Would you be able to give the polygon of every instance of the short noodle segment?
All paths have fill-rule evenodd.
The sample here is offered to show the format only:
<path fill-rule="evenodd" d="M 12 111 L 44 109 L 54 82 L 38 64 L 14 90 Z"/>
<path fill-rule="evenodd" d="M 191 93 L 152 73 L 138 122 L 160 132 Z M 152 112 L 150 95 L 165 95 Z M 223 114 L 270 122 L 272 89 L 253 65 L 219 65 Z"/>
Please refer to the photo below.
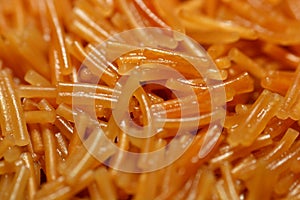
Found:
<path fill-rule="evenodd" d="M 300 199 L 300 139 L 300 0 L 294 0 L 163 0 L 0 0 L 0 199 L 79 199 L 136 199 L 179 199 L 199 200 L 210 199 Z M 179 31 L 172 34 L 148 34 L 140 28 L 128 42 L 111 41 L 106 47 L 109 51 L 105 56 L 98 45 L 113 35 L 131 29 L 144 27 L 155 27 Z M 203 74 L 199 73 L 189 61 L 193 60 L 207 70 L 206 60 L 200 60 L 198 49 L 190 43 L 181 43 L 185 34 L 203 46 L 219 71 L 205 70 Z M 130 173 L 117 170 L 119 165 L 140 171 L 169 158 L 190 141 L 187 151 L 168 166 L 148 173 Z M 162 64 L 180 73 L 183 77 L 163 78 L 168 71 L 160 70 L 160 75 L 147 74 L 138 80 L 132 80 L 129 75 L 138 65 L 139 70 L 158 69 Z M 118 81 L 124 79 L 139 87 L 129 96 L 128 105 L 118 104 Z M 155 134 L 147 138 L 129 134 L 131 123 L 143 128 L 151 125 L 158 127 Z M 219 100 L 212 98 L 211 92 L 217 92 L 224 87 L 226 94 L 226 106 L 220 106 L 216 111 L 211 105 Z M 149 153 L 158 151 L 169 144 L 167 151 L 138 160 L 127 157 L 124 152 Z M 112 115 L 116 105 L 129 113 L 130 120 L 120 124 Z M 220 109 L 226 112 L 224 127 L 218 127 L 217 121 L 210 130 L 211 119 L 220 120 Z M 83 141 L 89 141 L 92 149 L 100 154 L 105 162 L 101 162 L 85 148 Z M 158 47 L 133 50 L 136 39 Z M 117 155 L 114 148 L 101 148 L 105 137 L 121 151 Z M 108 61 L 124 50 L 129 50 L 112 62 Z M 187 54 L 174 54 L 174 48 L 182 50 Z M 188 90 L 195 92 L 195 98 L 190 96 Z M 186 134 L 176 135 L 179 130 L 184 130 Z M 74 108 L 74 97 L 77 101 Z M 219 134 L 217 128 L 223 130 Z"/>

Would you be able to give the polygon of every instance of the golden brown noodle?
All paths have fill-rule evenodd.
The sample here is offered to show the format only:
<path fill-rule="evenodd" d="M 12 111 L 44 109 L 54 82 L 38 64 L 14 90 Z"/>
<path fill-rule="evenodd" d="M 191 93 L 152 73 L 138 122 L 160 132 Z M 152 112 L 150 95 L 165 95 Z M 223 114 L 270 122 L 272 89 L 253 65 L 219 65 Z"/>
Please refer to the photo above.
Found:
<path fill-rule="evenodd" d="M 0 199 L 142 199 L 190 199 L 231 199 L 300 199 L 300 143 L 299 138 L 300 122 L 300 0 L 166 0 L 162 1 L 152 0 L 0 0 L 0 181 Z M 99 51 L 96 46 L 115 33 L 135 28 L 152 26 L 172 29 L 188 35 L 204 47 L 220 71 L 220 78 L 209 72 L 204 75 L 211 79 L 222 79 L 214 87 L 224 86 L 226 93 L 226 116 L 223 130 L 214 147 L 205 157 L 198 158 L 198 154 L 207 135 L 212 116 L 218 116 L 217 112 L 212 111 L 209 89 L 204 80 L 183 55 L 153 48 L 132 51 L 119 57 L 111 64 Z M 153 172 L 136 174 L 122 172 L 105 166 L 88 152 L 77 133 L 85 132 L 89 140 L 93 140 L 100 130 L 95 128 L 89 116 L 95 111 L 98 121 L 106 136 L 122 150 L 139 153 L 151 152 L 166 146 L 174 137 L 179 127 L 192 127 L 195 119 L 190 117 L 199 112 L 187 105 L 185 116 L 181 112 L 181 102 L 191 105 L 194 99 L 185 95 L 189 86 L 195 92 L 201 114 L 196 120 L 200 122 L 198 129 L 193 131 L 195 138 L 188 150 L 177 160 L 169 166 Z M 170 90 L 157 84 L 147 84 L 130 94 L 129 111 L 134 122 L 145 127 L 151 121 L 164 128 L 157 134 L 147 139 L 137 139 L 121 130 L 112 115 L 116 100 L 114 95 L 120 91 L 113 89 L 120 77 L 126 77 L 131 69 L 138 65 L 144 67 L 168 66 L 182 74 L 188 80 L 174 79 L 164 80 L 167 87 L 184 95 L 177 98 Z M 116 166 L 131 165 L 123 152 L 111 158 L 114 149 L 107 149 L 103 156 Z M 108 46 L 110 57 L 134 47 L 112 41 Z M 151 41 L 142 29 L 137 36 L 149 42 L 162 43 L 171 49 L 178 44 L 164 39 L 163 35 L 156 41 Z M 150 161 L 145 157 L 137 162 L 138 168 L 145 169 Z M 97 81 L 99 73 L 104 73 L 97 86 L 89 84 Z M 87 108 L 91 99 L 95 104 L 94 111 Z M 77 109 L 72 109 L 74 96 L 78 101 Z M 75 128 L 74 117 L 80 118 L 80 124 Z M 186 46 L 187 51 L 193 52 L 193 46 Z M 151 112 L 160 117 L 151 119 Z M 173 145 L 171 151 L 179 151 Z M 182 137 L 183 143 L 188 138 Z M 180 38 L 180 34 L 173 35 Z"/>

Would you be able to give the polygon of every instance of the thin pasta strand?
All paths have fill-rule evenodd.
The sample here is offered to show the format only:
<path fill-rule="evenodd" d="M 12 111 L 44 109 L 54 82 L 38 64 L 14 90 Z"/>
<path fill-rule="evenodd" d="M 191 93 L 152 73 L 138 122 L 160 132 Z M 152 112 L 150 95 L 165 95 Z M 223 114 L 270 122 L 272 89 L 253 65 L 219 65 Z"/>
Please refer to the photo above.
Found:
<path fill-rule="evenodd" d="M 51 27 L 52 31 L 52 35 L 55 40 L 55 45 L 54 47 L 56 51 L 57 49 L 58 54 L 58 58 L 60 61 L 60 69 L 62 74 L 64 75 L 68 75 L 72 73 L 71 61 L 70 60 L 69 54 L 65 46 L 64 35 L 63 29 L 62 29 L 57 11 L 54 0 L 47 0 L 46 2 L 48 14 L 49 16 L 49 20 Z"/>
<path fill-rule="evenodd" d="M 16 92 L 13 87 L 13 83 L 12 78 L 8 71 L 1 71 L 0 78 L 1 89 L 2 95 L 3 95 L 1 99 L 2 103 L 1 104 L 6 107 L 2 107 L 2 111 L 5 118 L 5 123 L 1 127 L 5 130 L 1 131 L 6 135 L 10 135 L 11 134 L 14 136 L 16 145 L 20 146 L 24 146 L 28 144 L 29 142 L 29 136 L 26 125 L 23 111 L 21 107 L 21 103 L 19 97 L 18 97 Z M 6 99 L 5 102 L 4 101 L 3 103 L 4 99 Z"/>

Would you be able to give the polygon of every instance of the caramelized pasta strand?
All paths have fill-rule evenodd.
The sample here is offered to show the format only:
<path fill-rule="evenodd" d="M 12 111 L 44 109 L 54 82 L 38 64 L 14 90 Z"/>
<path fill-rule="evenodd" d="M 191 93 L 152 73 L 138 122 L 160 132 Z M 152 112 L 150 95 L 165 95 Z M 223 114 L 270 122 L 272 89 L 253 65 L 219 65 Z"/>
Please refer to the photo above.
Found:
<path fill-rule="evenodd" d="M 8 200 L 9 199 L 22 199 L 25 195 L 25 190 L 29 177 L 30 173 L 29 169 L 24 166 L 20 166 L 15 174 L 10 186 L 9 192 L 10 192 Z"/>
<path fill-rule="evenodd" d="M 245 70 L 248 71 L 257 78 L 261 79 L 265 77 L 266 73 L 264 69 L 252 60 L 247 56 L 245 55 L 239 50 L 235 48 L 232 48 L 229 53 L 229 57 L 236 63 Z"/>
<path fill-rule="evenodd" d="M 56 5 L 55 4 L 55 0 L 47 0 L 46 2 L 49 19 L 49 23 L 51 26 L 52 35 L 54 43 L 54 47 L 53 51 L 57 51 L 59 62 L 60 60 L 59 71 L 64 75 L 68 75 L 72 73 L 72 67 L 69 54 L 66 48 L 64 38 L 65 33 L 64 32 L 61 25 L 57 11 Z"/>
<path fill-rule="evenodd" d="M 292 84 L 292 80 L 295 78 L 294 73 L 283 71 L 273 71 L 269 73 L 268 73 L 265 78 L 262 79 L 261 83 L 262 87 L 271 91 L 276 92 L 284 96 Z"/>
<path fill-rule="evenodd" d="M 229 134 L 228 141 L 231 146 L 236 146 L 240 144 L 245 146 L 249 146 L 261 132 L 265 127 L 267 123 L 271 118 L 275 116 L 275 114 L 279 108 L 280 104 L 283 100 L 281 96 L 277 94 L 264 90 L 256 101 L 251 109 L 248 116 L 243 116 L 243 117 L 236 127 L 229 129 Z"/>
<path fill-rule="evenodd" d="M 40 184 L 40 181 L 37 176 L 34 167 L 34 162 L 31 155 L 27 152 L 25 154 L 24 152 L 21 156 L 25 164 L 25 165 L 29 170 L 29 175 L 28 182 L 27 186 L 28 196 L 29 199 L 33 199 L 38 189 L 38 185 Z"/>
<path fill-rule="evenodd" d="M 300 104 L 299 103 L 297 100 L 299 96 L 300 76 L 300 67 L 298 66 L 297 70 L 296 70 L 292 85 L 289 88 L 285 96 L 285 98 L 283 103 L 278 113 L 278 117 L 281 118 L 285 119 L 289 117 L 295 120 L 296 120 L 300 119 L 299 112 L 298 112 Z"/>
<path fill-rule="evenodd" d="M 42 134 L 43 138 L 43 143 L 45 151 L 45 157 L 46 171 L 46 175 L 47 179 L 49 182 L 57 179 L 58 175 L 57 168 L 58 157 L 56 149 L 56 144 L 55 137 L 50 124 L 43 124 L 41 127 Z"/>
<path fill-rule="evenodd" d="M 15 139 L 15 144 L 19 146 L 24 146 L 28 144 L 30 139 L 29 140 L 29 135 L 27 129 L 23 111 L 22 109 L 20 100 L 16 92 L 13 87 L 13 82 L 12 78 L 10 74 L 7 70 L 5 71 L 2 70 L 0 73 L 0 88 L 2 97 L 1 100 L 1 109 L 3 117 L 1 121 L 2 134 L 7 135 L 13 135 Z"/>

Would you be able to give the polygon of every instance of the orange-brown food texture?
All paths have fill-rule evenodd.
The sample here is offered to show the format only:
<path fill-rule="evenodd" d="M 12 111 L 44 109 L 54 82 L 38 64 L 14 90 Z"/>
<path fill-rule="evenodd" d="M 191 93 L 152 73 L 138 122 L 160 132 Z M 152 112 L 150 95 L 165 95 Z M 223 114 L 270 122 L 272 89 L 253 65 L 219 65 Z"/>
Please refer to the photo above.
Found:
<path fill-rule="evenodd" d="M 300 0 L 91 0 L 0 0 L 0 195 L 0 199 L 13 199 L 44 200 L 52 199 L 111 200 L 115 199 L 156 200 L 180 199 L 199 200 L 211 199 L 215 200 L 300 199 L 300 142 L 299 137 L 300 123 Z M 182 54 L 174 54 L 171 48 L 163 50 L 151 47 L 130 51 L 111 61 L 102 56 L 97 46 L 114 34 L 127 30 L 144 27 L 157 27 L 177 31 L 190 37 L 203 47 L 221 75 L 217 78 L 210 72 L 205 73 L 213 81 L 212 86 L 216 88 L 224 87 L 226 95 L 224 108 L 226 114 L 220 135 L 209 133 L 209 126 L 217 113 L 212 107 L 211 85 L 207 84 L 204 78 Z M 189 137 L 176 136 L 178 130 L 183 127 L 189 130 L 189 136 L 194 136 L 194 140 L 181 157 L 166 167 L 149 173 L 128 173 L 111 168 L 95 158 L 86 148 L 79 133 L 85 132 L 84 137 L 92 139 L 98 134 L 102 134 L 121 150 L 137 153 L 153 152 L 166 146 L 179 137 L 182 143 L 187 142 Z M 167 66 L 180 73 L 186 80 L 172 79 L 155 80 L 158 84 L 143 82 L 131 95 L 127 107 L 133 123 L 145 127 L 152 123 L 161 127 L 157 134 L 146 139 L 135 138 L 120 128 L 112 113 L 116 106 L 117 82 L 122 78 L 134 82 L 128 78 L 131 70 L 138 66 L 150 66 L 154 68 L 162 65 Z M 116 166 L 129 165 L 131 161 L 122 153 L 112 157 L 114 150 L 106 148 L 104 158 Z M 202 146 L 207 144 L 206 137 L 215 140 L 215 144 L 203 157 L 199 156 Z M 109 46 L 111 55 L 129 47 L 121 43 L 113 42 Z M 144 169 L 150 161 L 143 157 L 134 168 Z M 195 99 L 187 95 L 187 88 L 194 92 Z M 103 131 L 95 128 L 95 119 Z M 198 104 L 196 108 L 192 106 L 195 100 Z M 147 38 L 142 31 L 140 37 Z M 172 150 L 177 151 L 176 146 L 171 146 Z M 73 101 L 74 97 L 77 103 L 75 108 Z M 75 128 L 76 119 L 80 121 Z M 98 73 L 103 74 L 99 80 Z M 196 120 L 197 126 L 192 125 Z"/>

